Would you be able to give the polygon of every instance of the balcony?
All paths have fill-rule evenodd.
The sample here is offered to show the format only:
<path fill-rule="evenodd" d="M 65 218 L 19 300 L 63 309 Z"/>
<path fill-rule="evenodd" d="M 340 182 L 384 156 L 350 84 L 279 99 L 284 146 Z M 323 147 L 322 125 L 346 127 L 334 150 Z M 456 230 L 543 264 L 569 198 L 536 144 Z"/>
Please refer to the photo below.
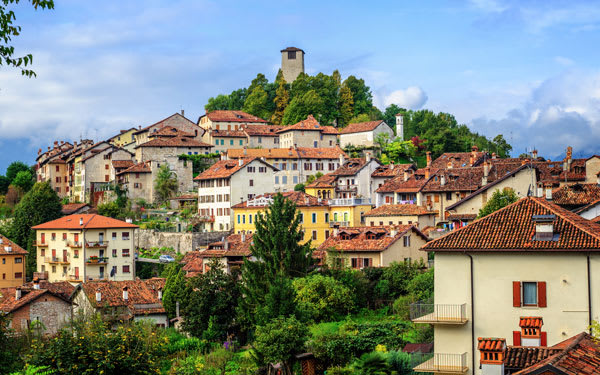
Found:
<path fill-rule="evenodd" d="M 67 244 L 68 247 L 73 248 L 81 248 L 82 246 L 82 242 L 80 241 L 68 241 Z"/>
<path fill-rule="evenodd" d="M 82 281 L 82 277 L 79 275 L 69 275 L 67 278 L 68 281 L 73 282 L 80 282 Z"/>
<path fill-rule="evenodd" d="M 467 353 L 455 354 L 435 353 L 432 357 L 413 368 L 413 371 L 418 372 L 452 374 L 463 374 L 468 371 L 467 360 Z"/>
<path fill-rule="evenodd" d="M 39 241 L 34 241 L 34 244 L 32 245 L 39 247 L 47 247 L 48 245 L 48 243 Z"/>
<path fill-rule="evenodd" d="M 335 188 L 336 191 L 341 192 L 356 192 L 358 188 L 358 185 L 353 184 L 355 185 L 350 184 L 352 185 L 337 185 Z"/>
<path fill-rule="evenodd" d="M 346 199 L 332 199 L 328 201 L 330 206 L 348 206 L 367 205 L 371 205 L 371 199 L 369 198 L 348 198 Z"/>
<path fill-rule="evenodd" d="M 350 222 L 348 221 L 330 221 L 329 224 L 329 226 L 333 228 L 334 227 L 348 227 L 350 226 Z"/>
<path fill-rule="evenodd" d="M 53 264 L 51 263 L 58 264 L 69 264 L 70 262 L 68 257 L 45 257 L 45 262 L 48 263 Z"/>
<path fill-rule="evenodd" d="M 212 215 L 201 215 L 203 216 L 199 216 L 198 219 L 199 222 L 213 222 L 215 221 L 215 217 Z"/>
<path fill-rule="evenodd" d="M 86 259 L 86 264 L 91 265 L 106 265 L 108 262 L 108 257 L 88 257 L 90 258 Z"/>
<path fill-rule="evenodd" d="M 415 323 L 438 324 L 452 324 L 461 325 L 467 322 L 466 304 L 431 304 L 415 303 L 410 305 L 410 315 L 411 321 Z"/>
<path fill-rule="evenodd" d="M 85 246 L 88 248 L 106 248 L 108 245 L 108 241 L 86 241 Z"/>

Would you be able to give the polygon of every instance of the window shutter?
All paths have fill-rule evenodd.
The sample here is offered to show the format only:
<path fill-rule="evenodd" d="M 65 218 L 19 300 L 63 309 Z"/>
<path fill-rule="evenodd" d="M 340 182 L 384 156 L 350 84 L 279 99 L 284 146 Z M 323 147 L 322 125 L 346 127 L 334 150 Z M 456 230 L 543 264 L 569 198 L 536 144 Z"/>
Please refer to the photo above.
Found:
<path fill-rule="evenodd" d="M 519 331 L 513 331 L 513 346 L 521 346 L 521 332 Z"/>
<path fill-rule="evenodd" d="M 539 282 L 537 283 L 538 289 L 538 306 L 541 307 L 547 307 L 546 288 L 546 282 Z"/>
<path fill-rule="evenodd" d="M 545 347 L 547 346 L 547 332 L 543 332 L 542 330 L 541 335 L 540 346 Z"/>
<path fill-rule="evenodd" d="M 513 306 L 516 307 L 521 307 L 521 283 L 518 281 L 513 281 Z"/>

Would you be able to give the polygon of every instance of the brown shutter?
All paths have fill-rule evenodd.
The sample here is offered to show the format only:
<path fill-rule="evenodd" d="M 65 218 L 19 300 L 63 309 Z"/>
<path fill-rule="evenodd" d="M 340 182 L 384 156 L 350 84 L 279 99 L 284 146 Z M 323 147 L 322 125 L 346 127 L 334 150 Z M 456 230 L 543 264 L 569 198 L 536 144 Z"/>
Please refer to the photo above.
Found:
<path fill-rule="evenodd" d="M 521 346 L 521 332 L 519 331 L 513 331 L 513 346 Z"/>
<path fill-rule="evenodd" d="M 541 307 L 547 307 L 546 288 L 546 282 L 539 282 L 537 283 L 538 291 L 538 306 Z"/>
<path fill-rule="evenodd" d="M 516 307 L 521 307 L 521 283 L 518 281 L 513 281 L 513 306 Z"/>
<path fill-rule="evenodd" d="M 540 346 L 545 347 L 547 346 L 547 332 L 541 332 L 541 339 Z"/>

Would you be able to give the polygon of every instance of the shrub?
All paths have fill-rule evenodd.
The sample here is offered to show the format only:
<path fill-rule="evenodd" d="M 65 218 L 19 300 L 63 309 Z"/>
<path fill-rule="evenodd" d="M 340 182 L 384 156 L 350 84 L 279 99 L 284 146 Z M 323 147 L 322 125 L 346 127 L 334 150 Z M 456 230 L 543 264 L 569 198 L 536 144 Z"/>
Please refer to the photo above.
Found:
<path fill-rule="evenodd" d="M 392 351 L 387 354 L 387 361 L 390 366 L 391 370 L 394 371 L 398 375 L 412 375 L 413 373 L 411 362 L 411 358 L 409 354 L 401 351 Z"/>
<path fill-rule="evenodd" d="M 305 342 L 308 336 L 308 328 L 293 316 L 288 318 L 279 317 L 274 319 L 269 323 L 263 326 L 258 326 L 256 330 L 256 338 L 254 347 L 258 355 L 265 363 L 257 363 L 261 365 L 268 363 L 282 363 L 285 371 L 289 372 L 291 368 L 291 361 L 294 354 L 302 351 L 305 345 Z"/>
<path fill-rule="evenodd" d="M 413 296 L 416 301 L 422 300 L 426 300 L 430 299 L 433 295 L 434 289 L 434 273 L 433 268 L 425 272 L 417 274 L 407 285 L 408 292 Z"/>
<path fill-rule="evenodd" d="M 296 296 L 295 300 L 299 308 L 311 318 L 317 321 L 328 320 L 336 320 L 337 317 L 348 314 L 353 307 L 352 295 L 350 289 L 338 281 L 331 277 L 316 274 L 307 277 L 294 279 L 293 286 L 296 292 Z"/>
<path fill-rule="evenodd" d="M 359 375 L 387 375 L 392 373 L 391 368 L 386 359 L 386 355 L 380 352 L 364 353 L 353 365 L 354 370 L 354 374 Z"/>
<path fill-rule="evenodd" d="M 393 304 L 393 310 L 394 314 L 398 315 L 399 318 L 403 320 L 410 320 L 410 305 L 414 300 L 413 296 L 407 295 L 409 296 L 401 296 L 396 299 Z"/>

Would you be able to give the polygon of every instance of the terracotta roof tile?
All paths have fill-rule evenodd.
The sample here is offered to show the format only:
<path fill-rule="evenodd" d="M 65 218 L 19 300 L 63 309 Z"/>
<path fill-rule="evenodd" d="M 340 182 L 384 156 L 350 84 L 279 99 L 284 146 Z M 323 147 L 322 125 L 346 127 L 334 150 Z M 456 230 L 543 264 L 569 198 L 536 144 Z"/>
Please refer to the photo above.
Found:
<path fill-rule="evenodd" d="M 191 138 L 195 137 L 195 135 L 184 131 L 179 129 L 172 126 L 165 126 L 155 131 L 150 134 L 151 137 L 191 137 Z"/>
<path fill-rule="evenodd" d="M 444 153 L 441 155 L 431 163 L 431 168 L 444 169 L 448 168 L 448 164 L 451 163 L 453 168 L 460 168 L 476 166 L 483 161 L 485 156 L 487 156 L 487 152 L 478 152 L 478 151 L 474 153 L 474 159 L 473 156 L 473 152 Z"/>
<path fill-rule="evenodd" d="M 543 318 L 541 317 L 520 317 L 519 323 L 519 327 L 524 328 L 541 328 L 543 324 Z"/>
<path fill-rule="evenodd" d="M 376 120 L 378 121 L 373 121 L 357 123 L 352 123 L 347 125 L 347 126 L 340 130 L 339 134 L 347 134 L 365 132 L 372 131 L 385 121 L 381 120 Z"/>
<path fill-rule="evenodd" d="M 262 162 L 261 160 L 255 157 L 247 157 L 236 160 L 219 160 L 209 168 L 193 179 L 196 180 L 205 180 L 219 178 L 227 178 L 231 176 L 255 160 L 257 160 L 264 164 L 270 168 L 274 168 L 267 163 Z M 240 159 L 243 162 L 240 166 Z"/>
<path fill-rule="evenodd" d="M 149 141 L 139 145 L 136 147 L 195 147 L 210 148 L 215 146 L 197 140 L 182 136 L 171 137 L 161 137 L 155 138 Z"/>
<path fill-rule="evenodd" d="M 600 199 L 600 186 L 594 183 L 588 184 L 583 184 L 577 183 L 573 185 L 560 187 L 553 190 L 552 195 L 553 202 L 559 205 L 570 207 L 588 205 Z"/>
<path fill-rule="evenodd" d="M 309 115 L 306 120 L 303 120 L 295 124 L 287 126 L 279 130 L 278 133 L 284 133 L 290 131 L 318 131 L 324 134 L 332 134 L 337 135 L 338 133 L 337 129 L 331 126 L 324 126 L 320 125 L 318 121 L 311 115 Z"/>
<path fill-rule="evenodd" d="M 8 288 L 4 288 L 0 289 L 0 312 L 10 313 L 32 302 L 44 294 L 48 293 L 48 290 L 42 289 L 36 290 L 31 288 L 15 287 Z M 19 288 L 23 291 L 20 299 L 16 300 L 16 289 Z"/>
<path fill-rule="evenodd" d="M 112 281 L 90 281 L 79 284 L 90 302 L 95 307 L 108 306 L 110 307 L 127 306 L 134 315 L 140 315 L 165 312 L 161 300 L 158 299 L 158 290 L 164 288 L 165 283 L 165 279 L 161 278 L 152 278 L 154 279 L 142 280 Z M 128 296 L 127 302 L 123 298 L 123 288 L 127 286 Z M 96 293 L 98 290 L 101 294 L 101 302 L 96 302 Z"/>
<path fill-rule="evenodd" d="M 134 165 L 118 173 L 118 175 L 120 175 L 130 173 L 151 173 L 150 162 L 143 162 Z"/>
<path fill-rule="evenodd" d="M 201 252 L 201 256 L 211 256 L 215 255 L 227 257 L 228 256 L 237 256 L 247 257 L 251 256 L 251 252 L 250 248 L 252 243 L 253 234 L 246 234 L 243 242 L 242 239 L 242 234 L 231 234 L 222 241 L 212 243 L 208 245 L 207 250 Z M 215 253 L 210 253 L 212 251 Z"/>
<path fill-rule="evenodd" d="M 200 251 L 188 251 L 183 258 L 180 263 L 183 264 L 182 270 L 186 271 L 186 276 L 192 277 L 198 273 L 202 273 L 202 269 L 203 259 Z"/>
<path fill-rule="evenodd" d="M 249 136 L 258 136 L 275 137 L 279 137 L 277 133 L 282 127 L 278 125 L 258 125 L 244 124 L 241 129 Z"/>
<path fill-rule="evenodd" d="M 310 195 L 300 191 L 282 192 L 283 197 L 295 203 L 297 207 L 305 207 L 328 206 L 328 200 L 320 200 L 316 197 Z M 256 197 L 250 201 L 252 205 L 248 206 L 248 201 L 241 202 L 233 206 L 232 208 L 253 208 L 262 209 L 268 205 L 259 205 L 254 202 L 260 201 L 264 198 L 266 202 L 270 202 L 274 196 L 279 193 L 268 193 Z"/>
<path fill-rule="evenodd" d="M 365 158 L 352 158 L 345 160 L 344 165 L 342 165 L 334 171 L 329 174 L 339 176 L 353 176 L 357 174 L 361 169 L 367 165 L 367 162 Z M 376 161 L 378 163 L 380 162 L 376 159 L 371 159 Z"/>
<path fill-rule="evenodd" d="M 476 214 L 458 214 L 452 213 L 446 215 L 447 220 L 453 221 L 451 220 L 458 221 L 458 220 L 465 221 L 470 221 L 474 220 L 477 216 Z"/>
<path fill-rule="evenodd" d="M 134 161 L 130 160 L 114 160 L 113 159 L 112 164 L 115 169 L 128 168 L 134 165 L 135 164 Z"/>
<path fill-rule="evenodd" d="M 409 176 L 405 182 L 403 176 L 393 178 L 387 181 L 380 187 L 375 191 L 378 193 L 388 193 L 392 192 L 407 193 L 415 193 L 421 191 L 430 179 L 433 178 L 433 173 L 430 174 L 429 178 L 426 178 L 426 169 L 419 169 Z"/>
<path fill-rule="evenodd" d="M 483 167 L 471 167 L 469 168 L 456 168 L 441 170 L 434 174 L 432 178 L 426 183 L 422 190 L 424 192 L 455 191 L 477 191 L 481 186 L 484 172 Z"/>
<path fill-rule="evenodd" d="M 32 227 L 32 229 L 40 230 L 47 229 L 91 229 L 114 228 L 137 228 L 139 226 L 119 220 L 95 214 L 73 214 Z M 84 225 L 79 225 L 81 221 Z"/>
<path fill-rule="evenodd" d="M 394 177 L 403 176 L 405 170 L 416 170 L 413 164 L 390 164 L 384 165 L 378 167 L 371 175 L 373 177 Z"/>
<path fill-rule="evenodd" d="M 170 116 L 155 123 L 145 127 L 135 132 L 134 134 L 142 133 L 153 127 L 161 128 L 167 126 L 171 126 L 170 123 L 175 119 L 179 119 L 192 126 L 197 128 L 199 131 L 203 132 L 205 131 L 196 124 L 179 113 L 175 113 Z"/>
<path fill-rule="evenodd" d="M 304 148 L 300 147 L 296 148 L 287 148 L 247 149 L 227 149 L 227 157 L 230 159 L 236 159 L 242 157 L 256 157 L 268 159 L 338 159 L 341 154 L 346 158 L 346 154 L 337 146 L 333 148 Z"/>
<path fill-rule="evenodd" d="M 383 205 L 365 213 L 364 217 L 395 216 L 435 215 L 439 213 L 436 211 L 429 211 L 426 207 L 413 204 L 393 204 L 389 205 Z"/>
<path fill-rule="evenodd" d="M 506 368 L 515 369 L 521 369 L 529 367 L 559 352 L 561 350 L 545 347 L 534 347 L 512 346 L 507 346 L 504 357 L 504 364 Z"/>
<path fill-rule="evenodd" d="M 82 209 L 82 208 L 89 207 L 89 205 L 85 203 L 70 203 L 68 204 L 64 204 L 62 207 L 62 213 L 65 215 L 69 215 Z"/>
<path fill-rule="evenodd" d="M 246 133 L 242 130 L 231 130 L 217 129 L 214 129 L 210 130 L 212 138 L 213 137 L 217 137 L 236 138 L 245 138 L 247 137 Z"/>
<path fill-rule="evenodd" d="M 28 252 L 10 240 L 6 237 L 0 234 L 0 255 L 20 255 L 27 254 Z M 11 249 L 11 251 L 7 251 L 7 248 Z"/>
<path fill-rule="evenodd" d="M 339 229 L 339 234 L 335 236 L 331 236 L 318 247 L 318 250 L 325 251 L 332 249 L 342 252 L 378 252 L 383 251 L 405 235 L 408 231 L 412 230 L 426 240 L 428 238 L 412 225 L 396 225 L 394 226 L 351 227 Z M 374 235 L 375 239 L 367 239 L 368 236 Z M 394 230 L 396 233 L 392 236 Z"/>
<path fill-rule="evenodd" d="M 475 221 L 467 226 L 456 230 L 426 244 L 422 249 L 428 251 L 574 251 L 600 251 L 600 225 L 587 220 L 571 212 L 541 198 L 526 197 L 483 218 Z M 535 229 L 536 225 L 533 219 L 533 215 L 554 215 L 553 227 L 555 236 L 553 240 L 535 240 Z"/>
<path fill-rule="evenodd" d="M 269 122 L 265 120 L 242 111 L 228 110 L 217 110 L 210 112 L 205 115 L 213 122 L 233 122 L 266 123 Z"/>
<path fill-rule="evenodd" d="M 306 186 L 306 188 L 333 188 L 336 180 L 337 176 L 331 173 L 327 174 L 325 174 Z"/>
<path fill-rule="evenodd" d="M 478 350 L 491 351 L 496 351 L 503 352 L 506 345 L 506 340 L 503 338 L 484 338 L 478 337 Z"/>

